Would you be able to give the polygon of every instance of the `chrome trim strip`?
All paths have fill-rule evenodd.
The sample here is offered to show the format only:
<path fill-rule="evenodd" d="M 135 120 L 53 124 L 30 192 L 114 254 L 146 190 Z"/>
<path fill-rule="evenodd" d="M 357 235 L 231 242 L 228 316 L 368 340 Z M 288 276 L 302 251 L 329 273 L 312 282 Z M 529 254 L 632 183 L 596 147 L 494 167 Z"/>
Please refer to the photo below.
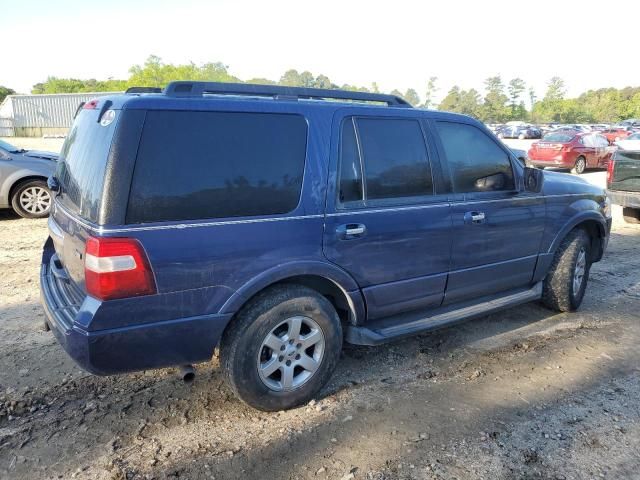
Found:
<path fill-rule="evenodd" d="M 416 205 L 401 207 L 395 207 L 372 209 L 355 209 L 326 214 L 327 217 L 334 217 L 357 214 L 365 214 L 376 213 L 391 212 L 404 211 L 419 210 L 445 206 L 450 207 L 452 202 L 443 202 L 441 203 L 437 203 L 425 205 Z"/>

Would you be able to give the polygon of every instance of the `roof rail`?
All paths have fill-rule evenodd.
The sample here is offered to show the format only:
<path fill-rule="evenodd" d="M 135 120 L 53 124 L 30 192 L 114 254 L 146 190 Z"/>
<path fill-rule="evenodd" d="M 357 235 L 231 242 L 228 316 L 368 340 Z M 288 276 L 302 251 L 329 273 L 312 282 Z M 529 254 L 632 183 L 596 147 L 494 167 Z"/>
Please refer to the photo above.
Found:
<path fill-rule="evenodd" d="M 285 100 L 312 99 L 329 99 L 384 103 L 389 106 L 412 107 L 407 101 L 397 96 L 385 94 L 347 91 L 343 90 L 324 89 L 267 85 L 188 81 L 172 81 L 165 87 L 164 94 L 173 97 L 200 97 L 206 94 L 245 96 L 259 96 Z"/>
<path fill-rule="evenodd" d="M 162 89 L 159 87 L 129 87 L 125 92 L 125 94 L 131 94 L 152 93 L 162 93 Z"/>

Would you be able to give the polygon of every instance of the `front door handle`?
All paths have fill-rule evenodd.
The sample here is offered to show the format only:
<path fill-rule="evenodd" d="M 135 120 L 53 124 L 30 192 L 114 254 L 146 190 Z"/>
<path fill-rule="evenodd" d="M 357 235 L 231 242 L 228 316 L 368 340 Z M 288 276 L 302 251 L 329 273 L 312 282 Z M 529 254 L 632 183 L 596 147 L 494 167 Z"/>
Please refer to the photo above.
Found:
<path fill-rule="evenodd" d="M 485 216 L 484 212 L 473 211 L 471 212 L 466 212 L 464 216 L 464 219 L 465 223 L 470 224 L 480 224 L 485 223 Z"/>
<path fill-rule="evenodd" d="M 357 223 L 353 223 L 351 224 L 347 224 L 341 225 L 336 228 L 336 232 L 339 238 L 344 239 L 352 239 L 362 237 L 366 232 L 366 225 Z"/>

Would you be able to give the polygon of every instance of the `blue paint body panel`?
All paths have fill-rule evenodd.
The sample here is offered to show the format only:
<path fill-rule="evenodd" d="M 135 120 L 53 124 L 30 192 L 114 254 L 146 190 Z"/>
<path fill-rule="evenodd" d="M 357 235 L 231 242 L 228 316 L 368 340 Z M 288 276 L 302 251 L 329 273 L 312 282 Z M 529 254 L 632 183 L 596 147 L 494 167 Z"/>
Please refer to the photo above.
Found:
<path fill-rule="evenodd" d="M 471 124 L 487 131 L 479 122 L 460 115 L 406 108 L 347 104 L 338 102 L 301 101 L 230 98 L 178 98 L 161 95 L 121 96 L 111 98 L 111 108 L 118 109 L 123 127 L 115 132 L 99 218 L 93 221 L 78 217 L 56 199 L 50 221 L 50 238 L 44 248 L 41 272 L 41 294 L 48 322 L 62 346 L 84 368 L 98 375 L 208 361 L 230 320 L 250 298 L 268 286 L 294 277 L 319 278 L 332 283 L 344 296 L 352 325 L 363 325 L 409 312 L 448 307 L 510 290 L 530 288 L 545 277 L 557 246 L 568 232 L 581 222 L 592 222 L 599 229 L 605 249 L 611 222 L 603 213 L 604 192 L 573 176 L 544 172 L 544 186 L 540 193 L 527 192 L 522 186 L 523 167 L 513 158 L 513 169 L 517 184 L 515 191 L 466 195 L 454 194 L 439 139 L 431 122 L 438 120 Z M 293 211 L 279 215 L 207 219 L 127 225 L 124 220 L 126 201 L 136 155 L 119 151 L 123 145 L 137 145 L 146 113 L 151 110 L 279 113 L 303 115 L 309 128 L 300 201 Z M 366 117 L 416 118 L 421 123 L 434 180 L 434 195 L 423 199 L 344 210 L 337 202 L 336 184 L 341 120 L 354 115 Z M 157 294 L 102 302 L 86 294 L 84 282 L 84 246 L 88 236 L 137 238 L 147 253 L 157 284 Z M 347 224 L 365 225 L 367 231 L 357 238 L 344 240 L 338 230 Z M 482 210 L 487 220 L 480 225 L 466 223 L 465 214 Z M 56 278 L 54 271 L 64 271 L 66 278 Z"/>

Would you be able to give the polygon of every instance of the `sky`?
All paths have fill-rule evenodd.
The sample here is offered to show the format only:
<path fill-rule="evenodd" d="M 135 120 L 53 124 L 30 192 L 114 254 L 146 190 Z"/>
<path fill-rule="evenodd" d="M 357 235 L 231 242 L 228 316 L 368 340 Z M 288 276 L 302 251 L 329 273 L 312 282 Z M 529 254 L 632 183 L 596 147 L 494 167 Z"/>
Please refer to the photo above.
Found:
<path fill-rule="evenodd" d="M 504 82 L 519 76 L 542 97 L 549 79 L 557 75 L 565 80 L 568 96 L 576 96 L 590 88 L 640 86 L 640 65 L 637 54 L 637 23 L 640 16 L 640 0 L 620 0 L 609 7 L 600 1 L 555 0 L 409 1 L 401 0 L 373 1 L 324 0 L 320 1 L 132 0 L 0 0 L 0 29 L 3 46 L 0 50 L 0 84 L 24 93 L 49 76 L 84 78 L 127 78 L 130 66 L 143 63 L 150 54 L 159 55 L 166 63 L 201 63 L 221 61 L 238 78 L 264 77 L 276 80 L 289 68 L 327 75 L 334 83 L 369 86 L 376 81 L 382 91 L 414 89 L 423 96 L 429 76 L 438 76 L 438 97 L 443 97 L 453 84 L 482 91 L 484 79 L 500 73 Z"/>

